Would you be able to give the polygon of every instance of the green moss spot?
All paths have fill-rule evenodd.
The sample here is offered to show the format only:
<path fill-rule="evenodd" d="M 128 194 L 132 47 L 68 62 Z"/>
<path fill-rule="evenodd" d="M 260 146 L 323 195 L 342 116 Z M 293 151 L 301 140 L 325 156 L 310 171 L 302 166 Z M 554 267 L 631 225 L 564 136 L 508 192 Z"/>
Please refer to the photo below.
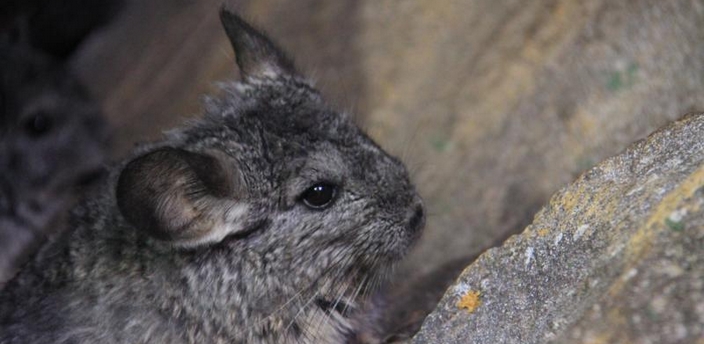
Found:
<path fill-rule="evenodd" d="M 434 137 L 430 139 L 430 143 L 434 150 L 438 151 L 439 152 L 445 152 L 450 146 L 450 141 L 446 138 L 438 137 Z"/>
<path fill-rule="evenodd" d="M 635 84 L 639 68 L 638 64 L 634 63 L 630 63 L 625 70 L 618 70 L 611 73 L 608 78 L 606 86 L 610 91 L 615 92 L 625 88 L 629 88 Z"/>
<path fill-rule="evenodd" d="M 623 83 L 620 72 L 613 72 L 610 76 L 607 84 L 607 88 L 611 91 L 614 92 L 619 90 L 623 87 Z"/>
<path fill-rule="evenodd" d="M 681 221 L 674 221 L 669 218 L 666 218 L 665 220 L 665 224 L 672 230 L 678 232 L 682 232 L 684 229 L 684 223 Z"/>

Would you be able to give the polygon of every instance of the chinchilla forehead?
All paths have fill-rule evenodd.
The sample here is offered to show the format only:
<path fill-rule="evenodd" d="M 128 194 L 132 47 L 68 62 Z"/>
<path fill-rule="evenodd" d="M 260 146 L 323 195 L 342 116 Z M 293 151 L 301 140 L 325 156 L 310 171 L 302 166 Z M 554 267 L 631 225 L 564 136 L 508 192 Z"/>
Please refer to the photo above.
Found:
<path fill-rule="evenodd" d="M 333 110 L 322 101 L 316 91 L 298 80 L 286 79 L 258 85 L 235 83 L 223 87 L 225 91 L 219 98 L 210 100 L 204 118 L 191 123 L 186 129 L 171 133 L 171 138 L 197 150 L 213 147 L 226 152 L 238 162 L 251 193 L 264 195 L 273 189 L 283 187 L 287 196 L 298 193 L 313 183 L 323 181 L 341 183 L 348 181 L 359 186 L 366 185 L 373 188 L 376 183 L 388 189 L 405 186 L 407 177 L 403 165 L 396 159 L 388 155 L 355 125 L 348 115 Z"/>
<path fill-rule="evenodd" d="M 260 84 L 242 83 L 230 83 L 223 86 L 223 94 L 216 98 L 206 99 L 206 109 L 204 117 L 191 122 L 185 129 L 169 132 L 170 142 L 180 142 L 186 146 L 204 146 L 221 144 L 243 146 L 255 146 L 248 148 L 260 150 L 260 154 L 268 154 L 277 159 L 303 156 L 319 147 L 322 142 L 330 142 L 337 147 L 353 148 L 362 145 L 366 149 L 372 148 L 378 154 L 383 152 L 357 128 L 346 113 L 334 110 L 322 101 L 319 94 L 306 83 L 294 78 L 283 78 L 279 80 L 268 80 Z"/>

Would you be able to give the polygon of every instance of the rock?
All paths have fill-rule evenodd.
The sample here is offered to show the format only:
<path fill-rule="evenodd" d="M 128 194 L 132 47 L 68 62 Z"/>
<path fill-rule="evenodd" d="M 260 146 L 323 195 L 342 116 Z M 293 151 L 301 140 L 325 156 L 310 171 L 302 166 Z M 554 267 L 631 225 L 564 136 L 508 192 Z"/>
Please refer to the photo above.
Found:
<path fill-rule="evenodd" d="M 447 291 L 435 311 L 427 319 L 412 343 L 701 343 L 704 333 L 704 113 L 688 116 L 663 128 L 581 175 L 577 180 L 554 195 L 523 233 L 512 237 L 501 247 L 489 250 L 468 267 Z"/>
<path fill-rule="evenodd" d="M 428 226 L 421 243 L 400 269 L 413 276 L 439 267 L 442 263 L 480 251 L 523 229 L 550 196 L 593 164 L 615 154 L 657 128 L 687 112 L 704 109 L 704 45 L 700 44 L 704 11 L 703 2 L 686 0 L 590 1 L 512 1 L 470 0 L 435 3 L 396 1 L 365 1 L 360 11 L 362 32 L 357 42 L 362 55 L 368 127 L 383 146 L 396 150 L 410 165 L 429 209 Z"/>

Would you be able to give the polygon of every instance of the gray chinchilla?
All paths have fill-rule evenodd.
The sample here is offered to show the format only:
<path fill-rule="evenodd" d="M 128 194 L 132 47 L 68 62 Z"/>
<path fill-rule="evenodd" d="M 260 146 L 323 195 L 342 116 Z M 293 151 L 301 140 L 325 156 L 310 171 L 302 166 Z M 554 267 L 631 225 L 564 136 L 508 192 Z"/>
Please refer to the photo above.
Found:
<path fill-rule="evenodd" d="M 208 100 L 204 117 L 167 133 L 162 141 L 143 146 L 111 172 L 103 191 L 77 208 L 71 230 L 45 246 L 0 295 L 0 343 L 343 343 L 356 341 L 365 321 L 363 311 L 366 298 L 419 236 L 424 222 L 423 206 L 402 162 L 386 153 L 352 123 L 350 117 L 329 107 L 309 82 L 298 75 L 291 61 L 265 36 L 224 8 L 220 16 L 236 54 L 243 81 L 226 85 L 221 98 Z"/>
<path fill-rule="evenodd" d="M 65 66 L 43 53 L 21 43 L 5 42 L 0 37 L 0 291 L 22 264 L 28 260 L 45 239 L 58 233 L 65 227 L 65 216 L 74 204 L 82 190 L 99 185 L 99 181 L 104 172 L 104 161 L 107 155 L 109 130 L 97 105 L 92 101 L 83 87 Z"/>

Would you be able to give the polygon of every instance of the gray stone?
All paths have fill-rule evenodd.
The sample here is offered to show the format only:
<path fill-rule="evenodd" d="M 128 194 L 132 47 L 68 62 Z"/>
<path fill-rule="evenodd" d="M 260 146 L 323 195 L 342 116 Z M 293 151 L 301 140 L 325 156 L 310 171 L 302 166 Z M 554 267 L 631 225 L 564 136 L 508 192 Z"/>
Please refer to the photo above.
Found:
<path fill-rule="evenodd" d="M 501 247 L 492 249 L 481 255 L 446 292 L 437 308 L 426 320 L 413 343 L 702 343 L 704 333 L 704 113 L 688 116 L 663 128 L 614 157 L 606 160 L 580 176 L 576 181 L 553 196 L 523 233 L 512 237 Z M 479 304 L 475 309 L 460 308 L 460 301 L 471 292 L 479 292 Z"/>

